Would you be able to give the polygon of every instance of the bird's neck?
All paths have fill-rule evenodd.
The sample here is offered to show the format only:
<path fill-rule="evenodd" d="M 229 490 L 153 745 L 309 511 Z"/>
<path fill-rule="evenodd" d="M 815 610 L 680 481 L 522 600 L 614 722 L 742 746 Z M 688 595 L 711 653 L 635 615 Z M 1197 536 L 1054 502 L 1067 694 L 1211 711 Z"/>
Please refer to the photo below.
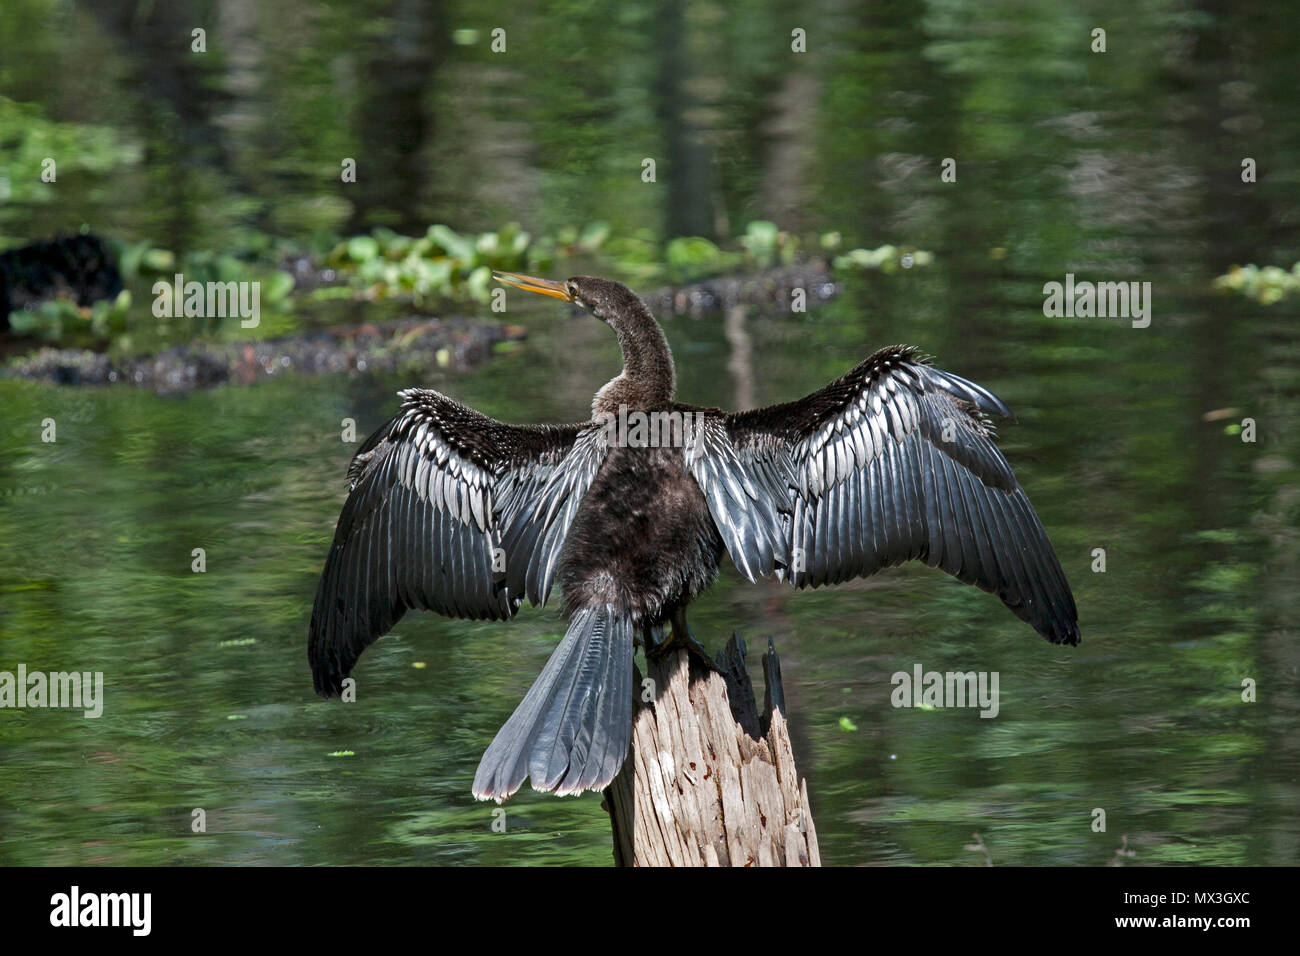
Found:
<path fill-rule="evenodd" d="M 610 322 L 617 335 L 623 357 L 624 367 L 621 373 L 598 392 L 593 402 L 593 414 L 617 414 L 621 405 L 631 410 L 654 410 L 671 404 L 675 390 L 675 369 L 670 349 L 661 327 L 638 298 L 633 301 Z"/>

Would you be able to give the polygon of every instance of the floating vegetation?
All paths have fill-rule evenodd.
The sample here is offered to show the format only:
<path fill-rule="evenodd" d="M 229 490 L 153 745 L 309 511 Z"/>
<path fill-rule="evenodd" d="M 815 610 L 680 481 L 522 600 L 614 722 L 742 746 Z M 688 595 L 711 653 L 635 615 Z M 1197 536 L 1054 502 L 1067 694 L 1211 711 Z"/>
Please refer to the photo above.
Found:
<path fill-rule="evenodd" d="M 583 227 L 566 227 L 553 236 L 534 237 L 512 222 L 496 232 L 462 236 L 444 225 L 432 225 L 423 237 L 404 236 L 383 227 L 339 242 L 323 257 L 323 265 L 340 284 L 311 292 L 318 299 L 357 295 L 374 300 L 403 297 L 421 305 L 435 298 L 487 302 L 491 293 L 493 269 L 546 275 L 570 260 L 598 263 L 601 269 L 635 284 L 659 281 L 683 284 L 731 273 L 764 270 L 797 263 L 802 248 L 816 249 L 821 256 L 840 247 L 840 234 L 831 232 L 807 242 L 767 221 L 749 222 L 744 234 L 722 246 L 704 237 L 678 237 L 661 244 L 648 233 L 613 238 L 608 222 L 596 222 Z M 874 250 L 856 249 L 834 259 L 835 268 L 857 271 L 873 269 L 888 273 L 933 262 L 932 253 L 887 245 Z"/>
<path fill-rule="evenodd" d="M 1300 261 L 1290 271 L 1274 266 L 1258 267 L 1252 264 L 1242 267 L 1233 265 L 1227 273 L 1216 278 L 1212 284 L 1215 289 L 1232 291 L 1265 305 L 1271 305 L 1300 289 Z"/>
<path fill-rule="evenodd" d="M 422 236 L 407 236 L 386 228 L 337 240 L 315 253 L 295 244 L 262 236 L 256 247 L 235 253 L 196 249 L 179 254 L 146 241 L 106 242 L 125 286 L 113 299 L 114 288 L 75 297 L 60 287 L 28 296 L 24 305 L 10 313 L 11 332 L 64 346 L 87 347 L 106 344 L 119 355 L 133 352 L 132 329 L 151 314 L 159 320 L 179 319 L 192 323 L 178 330 L 205 337 L 237 331 L 239 316 L 206 314 L 212 309 L 192 305 L 190 288 L 204 287 L 211 299 L 214 287 L 256 291 L 260 313 L 285 316 L 302 307 L 337 300 L 408 303 L 431 313 L 447 302 L 490 302 L 494 269 L 546 275 L 598 270 L 643 287 L 659 282 L 682 286 L 721 278 L 814 266 L 824 270 L 827 257 L 838 271 L 891 273 L 933 262 L 932 253 L 890 245 L 835 254 L 843 242 L 838 232 L 803 239 L 766 220 L 750 222 L 743 234 L 723 244 L 698 236 L 659 241 L 648 232 L 618 238 L 606 221 L 566 227 L 551 235 L 535 236 L 512 222 L 493 232 L 461 234 L 442 224 L 431 225 Z M 284 322 L 255 337 L 289 330 Z"/>
<path fill-rule="evenodd" d="M 151 312 L 154 317 L 181 316 L 194 321 L 194 333 L 212 332 L 230 316 L 191 315 L 182 301 L 175 301 L 176 276 L 182 276 L 184 284 L 257 284 L 260 308 L 277 313 L 292 310 L 293 275 L 267 264 L 201 250 L 180 256 L 144 241 L 132 243 L 106 242 L 121 278 L 109 288 L 82 287 L 77 250 L 69 248 L 74 240 L 59 240 L 22 248 L 21 252 L 43 256 L 43 274 L 54 276 L 47 289 L 22 288 L 24 304 L 8 303 L 8 325 L 12 332 L 44 341 L 72 345 L 88 345 L 110 341 L 130 347 L 127 335 L 135 322 Z M 15 279 L 10 278 L 7 298 L 14 298 Z M 54 250 L 47 255 L 42 252 L 45 246 Z"/>
<path fill-rule="evenodd" d="M 498 231 L 467 236 L 456 233 L 445 225 L 433 224 L 422 237 L 405 236 L 386 228 L 377 228 L 368 235 L 355 236 L 338 242 L 323 258 L 322 265 L 340 278 L 345 288 L 373 300 L 398 298 L 422 305 L 433 299 L 470 299 L 484 303 L 489 299 L 492 270 L 545 271 L 555 258 L 556 239 L 537 239 L 512 222 Z M 338 298 L 339 291 L 326 287 L 310 294 L 318 298 Z"/>
<path fill-rule="evenodd" d="M 858 248 L 835 257 L 832 262 L 834 269 L 842 271 L 859 271 L 878 270 L 887 274 L 891 274 L 902 270 L 930 265 L 934 260 L 933 254 L 927 251 L 889 245 L 884 245 L 873 250 Z"/>
<path fill-rule="evenodd" d="M 112 300 L 100 300 L 88 306 L 81 306 L 71 299 L 61 296 L 42 303 L 34 309 L 15 310 L 9 314 L 9 325 L 13 332 L 50 342 L 61 341 L 105 340 L 126 330 L 132 301 L 131 291 L 124 289 Z"/>

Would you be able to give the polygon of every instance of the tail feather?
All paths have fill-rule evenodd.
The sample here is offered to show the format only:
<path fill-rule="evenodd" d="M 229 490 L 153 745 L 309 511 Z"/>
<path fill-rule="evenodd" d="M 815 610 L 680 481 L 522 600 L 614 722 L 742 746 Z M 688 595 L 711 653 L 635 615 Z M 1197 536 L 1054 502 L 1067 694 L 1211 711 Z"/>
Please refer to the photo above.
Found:
<path fill-rule="evenodd" d="M 567 633 L 524 698 L 488 747 L 476 772 L 472 793 L 480 799 L 503 799 L 516 792 L 528 776 L 534 788 L 564 795 L 605 788 L 619 772 L 630 744 L 633 707 L 633 624 L 628 613 L 608 605 L 577 610 L 570 622 Z"/>

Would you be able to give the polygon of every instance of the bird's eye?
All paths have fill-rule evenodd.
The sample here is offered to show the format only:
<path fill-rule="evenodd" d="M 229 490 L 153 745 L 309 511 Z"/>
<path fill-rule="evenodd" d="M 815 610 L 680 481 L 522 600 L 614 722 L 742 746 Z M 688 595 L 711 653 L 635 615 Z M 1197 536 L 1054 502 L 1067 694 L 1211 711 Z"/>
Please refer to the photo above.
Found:
<path fill-rule="evenodd" d="M 566 283 L 566 292 L 572 300 L 577 301 L 577 291 L 576 286 L 572 283 Z"/>

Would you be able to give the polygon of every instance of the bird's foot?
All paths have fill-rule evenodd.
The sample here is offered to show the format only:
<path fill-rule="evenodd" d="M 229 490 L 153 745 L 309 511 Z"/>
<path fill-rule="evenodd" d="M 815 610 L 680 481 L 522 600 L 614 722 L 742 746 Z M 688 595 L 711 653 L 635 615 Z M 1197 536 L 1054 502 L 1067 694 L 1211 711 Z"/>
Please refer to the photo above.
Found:
<path fill-rule="evenodd" d="M 663 629 L 661 626 L 643 625 L 640 636 L 634 639 L 635 643 L 640 644 L 644 649 L 647 656 L 653 656 L 657 653 L 657 649 L 664 645 Z"/>
<path fill-rule="evenodd" d="M 647 660 L 657 661 L 679 649 L 685 650 L 690 658 L 694 659 L 708 671 L 721 672 L 702 644 L 694 636 L 689 627 L 683 622 L 674 622 L 669 638 L 657 642 L 653 647 L 646 645 Z"/>

